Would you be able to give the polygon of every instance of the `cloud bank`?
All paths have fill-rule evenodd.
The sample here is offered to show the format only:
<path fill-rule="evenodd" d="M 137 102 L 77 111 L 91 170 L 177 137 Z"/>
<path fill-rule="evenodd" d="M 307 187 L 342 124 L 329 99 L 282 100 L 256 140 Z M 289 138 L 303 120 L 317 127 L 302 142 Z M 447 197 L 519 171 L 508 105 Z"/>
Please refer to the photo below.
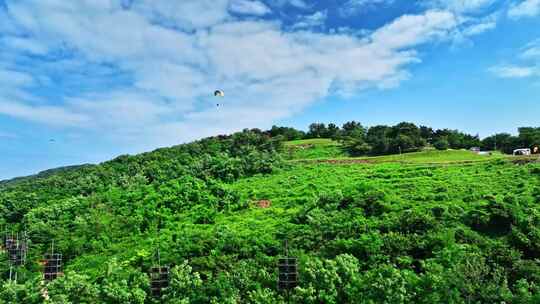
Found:
<path fill-rule="evenodd" d="M 296 27 L 287 28 L 276 18 L 257 18 L 273 14 L 270 7 L 291 6 L 301 10 L 311 8 L 305 1 L 274 1 L 269 4 L 253 0 L 189 0 L 179 1 L 157 0 L 119 1 L 8 0 L 3 15 L 5 21 L 1 28 L 3 35 L 0 44 L 4 51 L 0 56 L 0 79 L 10 79 L 0 85 L 6 93 L 0 101 L 0 114 L 42 124 L 99 133 L 111 139 L 137 143 L 143 148 L 174 144 L 203 136 L 234 131 L 246 127 L 268 127 L 275 121 L 297 113 L 315 102 L 334 94 L 349 94 L 367 88 L 391 88 L 409 77 L 408 66 L 421 61 L 416 48 L 425 43 L 450 39 L 463 23 L 458 14 L 449 9 L 438 7 L 413 15 L 404 15 L 365 35 L 318 31 L 314 27 L 322 27 L 327 13 L 316 12 L 301 19 Z M 227 93 L 218 108 L 212 93 L 217 87 Z M 471 35 L 490 29 L 495 24 L 484 24 L 468 30 Z M 470 9 L 486 5 L 487 1 L 477 0 Z M 456 10 L 463 11 L 469 6 L 456 4 Z"/>
<path fill-rule="evenodd" d="M 540 40 L 535 40 L 522 47 L 521 49 L 515 58 L 519 59 L 514 64 L 502 64 L 489 68 L 489 72 L 500 78 L 527 78 L 540 76 Z"/>
<path fill-rule="evenodd" d="M 514 5 L 510 8 L 508 12 L 508 16 L 512 18 L 517 19 L 525 17 L 534 17 L 539 15 L 540 13 L 540 0 L 526 0 Z"/>

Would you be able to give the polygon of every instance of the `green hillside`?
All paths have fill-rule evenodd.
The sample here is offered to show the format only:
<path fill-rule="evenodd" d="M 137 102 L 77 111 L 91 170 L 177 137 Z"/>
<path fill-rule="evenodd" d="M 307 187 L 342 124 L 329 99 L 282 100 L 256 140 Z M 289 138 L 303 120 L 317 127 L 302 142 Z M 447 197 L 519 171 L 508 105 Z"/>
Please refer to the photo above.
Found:
<path fill-rule="evenodd" d="M 226 137 L 218 137 L 134 156 L 123 156 L 100 165 L 60 170 L 0 185 L 0 225 L 14 231 L 27 231 L 30 243 L 26 266 L 18 268 L 18 283 L 6 281 L 9 271 L 6 255 L 1 255 L 0 266 L 3 287 L 0 291 L 0 303 L 286 303 L 285 294 L 277 288 L 277 261 L 284 254 L 283 242 L 288 239 L 290 254 L 298 258 L 299 284 L 289 295 L 292 303 L 540 303 L 540 164 L 531 159 L 515 159 L 498 154 L 484 156 L 461 150 L 420 152 L 376 157 L 348 158 L 339 143 L 321 139 L 297 141 L 283 143 L 257 132 L 245 131 Z M 38 262 L 54 241 L 55 251 L 64 254 L 64 275 L 43 286 Z M 171 265 L 171 282 L 160 300 L 151 296 L 148 272 L 157 262 L 158 247 L 161 265 Z M 48 302 L 42 296 L 45 287 L 48 294 Z"/>

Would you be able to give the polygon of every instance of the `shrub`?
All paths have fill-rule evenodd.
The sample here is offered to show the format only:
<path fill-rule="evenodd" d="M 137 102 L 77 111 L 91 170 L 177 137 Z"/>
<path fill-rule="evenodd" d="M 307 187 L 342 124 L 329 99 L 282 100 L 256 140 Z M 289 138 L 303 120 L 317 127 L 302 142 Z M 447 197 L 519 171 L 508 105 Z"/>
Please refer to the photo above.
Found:
<path fill-rule="evenodd" d="M 433 144 L 436 149 L 439 150 L 447 150 L 449 148 L 449 144 L 448 140 L 444 139 L 439 139 Z"/>

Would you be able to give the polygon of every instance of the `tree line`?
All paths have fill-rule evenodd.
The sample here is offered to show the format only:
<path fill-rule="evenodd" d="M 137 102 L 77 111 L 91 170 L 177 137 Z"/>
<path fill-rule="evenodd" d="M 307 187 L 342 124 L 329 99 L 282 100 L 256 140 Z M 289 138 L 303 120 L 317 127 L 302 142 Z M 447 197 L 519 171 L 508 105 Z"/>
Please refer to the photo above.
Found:
<path fill-rule="evenodd" d="M 446 129 L 435 129 L 428 126 L 418 125 L 408 122 L 402 122 L 393 126 L 381 125 L 367 127 L 356 121 L 350 121 L 345 123 L 340 127 L 333 123 L 327 125 L 323 123 L 312 123 L 307 132 L 289 127 L 274 126 L 265 133 L 273 137 L 281 136 L 286 140 L 292 140 L 322 138 L 328 138 L 341 141 L 348 152 L 353 155 L 384 155 L 418 151 L 428 146 L 441 150 L 452 149 L 469 149 L 476 147 L 491 151 L 499 151 L 510 154 L 517 148 L 532 148 L 540 145 L 540 128 L 530 127 L 519 127 L 517 136 L 506 133 L 500 133 L 481 139 L 478 134 L 472 135 L 458 130 Z"/>

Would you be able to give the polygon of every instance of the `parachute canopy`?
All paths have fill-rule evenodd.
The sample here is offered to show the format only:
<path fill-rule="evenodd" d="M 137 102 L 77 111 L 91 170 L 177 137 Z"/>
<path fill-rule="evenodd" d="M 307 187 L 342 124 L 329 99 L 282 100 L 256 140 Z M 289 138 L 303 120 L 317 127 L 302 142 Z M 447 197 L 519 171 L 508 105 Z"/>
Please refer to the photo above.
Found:
<path fill-rule="evenodd" d="M 214 96 L 219 97 L 224 97 L 224 92 L 220 90 L 216 90 L 214 93 Z"/>

